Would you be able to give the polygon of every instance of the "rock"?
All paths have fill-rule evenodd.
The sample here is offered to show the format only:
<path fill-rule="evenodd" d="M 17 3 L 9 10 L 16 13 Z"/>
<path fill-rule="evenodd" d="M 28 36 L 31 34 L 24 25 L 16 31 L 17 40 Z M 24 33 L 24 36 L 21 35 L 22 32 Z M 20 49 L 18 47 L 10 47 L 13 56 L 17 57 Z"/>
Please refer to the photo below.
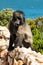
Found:
<path fill-rule="evenodd" d="M 30 65 L 39 65 L 41 64 L 35 61 L 32 61 Z"/>
<path fill-rule="evenodd" d="M 0 57 L 0 65 L 8 65 L 8 59 L 7 50 L 5 50 L 1 52 Z"/>
<path fill-rule="evenodd" d="M 27 65 L 39 65 L 43 64 L 43 55 L 41 53 L 37 53 L 37 52 L 31 50 L 31 48 L 28 48 L 28 49 L 24 47 L 20 48 L 18 47 L 16 48 L 8 54 L 12 57 L 12 58 L 16 60 L 16 62 L 14 63 L 17 63 L 17 65 L 18 65 L 18 64 L 19 59 L 21 61 L 23 61 L 19 63 L 22 65 L 22 64 Z M 11 56 L 11 52 L 13 52 L 12 54 Z M 15 65 L 15 64 L 14 64 L 14 65 Z"/>
<path fill-rule="evenodd" d="M 22 60 L 18 60 L 17 62 L 14 58 L 14 64 L 12 65 L 23 65 L 23 64 Z"/>
<path fill-rule="evenodd" d="M 10 34 L 8 29 L 4 26 L 0 26 L 0 49 L 2 49 L 2 47 L 6 47 L 4 46 L 8 47 L 9 43 Z"/>
<path fill-rule="evenodd" d="M 18 60 L 18 65 L 23 65 L 23 61 L 22 60 Z"/>
<path fill-rule="evenodd" d="M 38 54 L 35 50 L 34 52 L 31 48 L 26 48 L 24 47 L 20 48 L 18 47 L 11 51 L 9 51 L 7 50 L 9 43 L 10 34 L 7 28 L 5 27 L 0 26 L 0 65 L 43 65 L 43 56 L 39 51 Z"/>
<path fill-rule="evenodd" d="M 9 65 L 13 65 L 14 63 L 14 59 L 12 57 L 8 56 L 8 61 Z M 15 62 L 16 64 L 16 61 Z"/>
<path fill-rule="evenodd" d="M 1 35 L 5 36 L 5 38 L 9 38 L 10 34 L 8 29 L 4 26 L 2 26 L 4 27 L 0 26 L 0 31 Z"/>
<path fill-rule="evenodd" d="M 0 65 L 8 65 L 8 60 L 7 62 L 8 58 L 7 60 L 8 57 L 7 56 L 8 50 L 7 50 L 9 43 L 10 34 L 8 29 L 4 26 L 2 26 L 4 27 L 0 26 Z"/>
<path fill-rule="evenodd" d="M 2 51 L 0 56 L 3 58 L 5 58 L 8 52 L 8 50 L 6 49 Z"/>
<path fill-rule="evenodd" d="M 18 63 L 15 58 L 14 61 L 13 65 L 18 65 Z"/>

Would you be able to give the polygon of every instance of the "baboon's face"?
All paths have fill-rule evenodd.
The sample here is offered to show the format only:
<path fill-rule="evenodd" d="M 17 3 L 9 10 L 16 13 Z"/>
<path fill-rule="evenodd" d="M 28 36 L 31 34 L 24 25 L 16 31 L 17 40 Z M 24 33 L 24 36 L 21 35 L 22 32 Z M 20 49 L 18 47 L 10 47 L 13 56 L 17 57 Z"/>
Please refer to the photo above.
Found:
<path fill-rule="evenodd" d="M 23 19 L 24 21 L 23 14 L 18 12 L 14 12 L 13 15 L 13 22 L 15 26 L 18 26 L 24 23 L 24 22 Z"/>

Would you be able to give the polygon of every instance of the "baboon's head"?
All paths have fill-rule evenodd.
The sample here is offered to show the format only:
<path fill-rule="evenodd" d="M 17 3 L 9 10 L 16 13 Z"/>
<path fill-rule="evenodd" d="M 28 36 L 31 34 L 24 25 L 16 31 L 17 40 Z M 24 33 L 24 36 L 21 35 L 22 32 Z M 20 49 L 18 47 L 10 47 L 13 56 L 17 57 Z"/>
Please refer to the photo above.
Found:
<path fill-rule="evenodd" d="M 15 11 L 14 13 L 13 11 L 13 16 L 12 21 L 13 19 L 13 24 L 16 26 L 23 25 L 25 23 L 25 19 L 24 14 L 22 11 Z"/>

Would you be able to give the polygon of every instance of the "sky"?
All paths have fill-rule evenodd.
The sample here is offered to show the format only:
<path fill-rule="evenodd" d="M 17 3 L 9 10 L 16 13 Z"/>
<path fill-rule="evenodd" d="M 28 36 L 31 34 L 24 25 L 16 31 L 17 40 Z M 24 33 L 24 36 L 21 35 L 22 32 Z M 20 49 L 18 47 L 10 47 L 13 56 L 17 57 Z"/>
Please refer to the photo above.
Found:
<path fill-rule="evenodd" d="M 29 18 L 27 17 L 32 18 L 33 18 L 41 16 L 43 16 L 43 0 L 0 0 L 0 10 L 2 10 L 6 8 L 10 8 L 14 10 L 22 10 L 25 14 L 26 18 Z"/>

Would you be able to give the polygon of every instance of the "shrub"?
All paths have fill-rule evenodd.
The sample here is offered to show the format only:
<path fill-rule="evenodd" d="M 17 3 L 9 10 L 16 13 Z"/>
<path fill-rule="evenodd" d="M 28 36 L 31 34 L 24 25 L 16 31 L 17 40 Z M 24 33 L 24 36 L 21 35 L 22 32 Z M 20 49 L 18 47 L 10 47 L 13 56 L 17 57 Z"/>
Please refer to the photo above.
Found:
<path fill-rule="evenodd" d="M 11 18 L 12 16 L 13 10 L 9 9 L 5 9 L 1 11 L 0 12 L 0 25 L 2 26 L 6 26 Z"/>

